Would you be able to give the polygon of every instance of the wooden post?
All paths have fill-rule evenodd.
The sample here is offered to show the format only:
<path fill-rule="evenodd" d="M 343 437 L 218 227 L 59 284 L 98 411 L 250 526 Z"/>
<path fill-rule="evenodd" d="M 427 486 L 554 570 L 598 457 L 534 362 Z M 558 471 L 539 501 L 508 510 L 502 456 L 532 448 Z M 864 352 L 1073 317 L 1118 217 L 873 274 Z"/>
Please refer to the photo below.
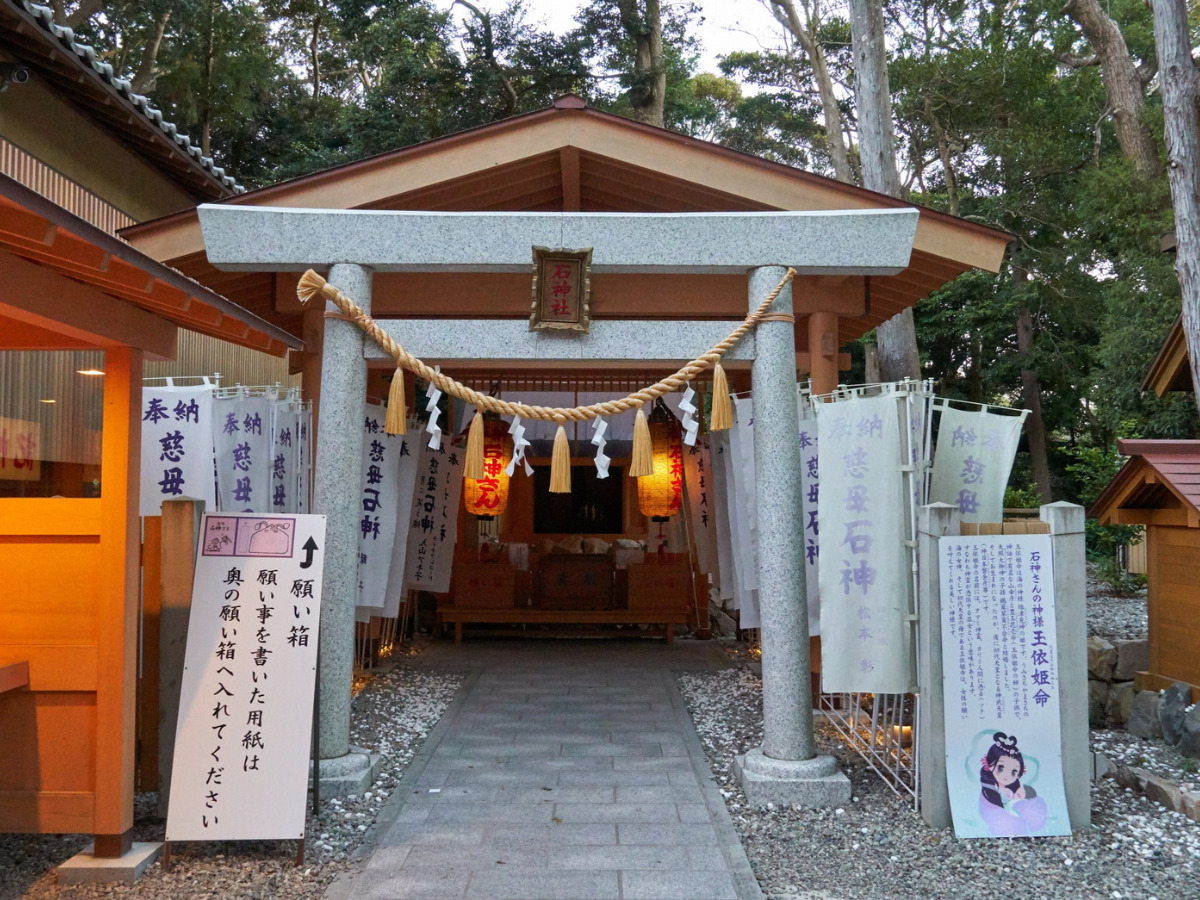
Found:
<path fill-rule="evenodd" d="M 808 338 L 811 370 L 810 375 L 813 394 L 829 394 L 836 389 L 839 381 L 838 360 L 838 314 L 829 312 L 812 312 L 808 319 Z"/>
<path fill-rule="evenodd" d="M 142 578 L 141 627 L 140 631 L 141 659 L 139 677 L 137 721 L 137 790 L 150 791 L 158 789 L 159 717 L 159 657 L 161 590 L 161 516 L 148 516 L 142 519 L 142 545 L 141 550 Z"/>
<path fill-rule="evenodd" d="M 140 406 L 142 371 L 142 351 L 130 347 L 106 348 L 102 449 L 101 544 L 99 607 L 97 611 L 97 667 L 95 805 L 93 824 L 96 857 L 119 857 L 131 848 L 135 763 L 138 611 L 139 603 L 139 547 Z"/>
<path fill-rule="evenodd" d="M 163 503 L 161 533 L 161 569 L 159 639 L 159 690 L 158 727 L 159 791 L 158 814 L 165 818 L 168 806 L 175 737 L 192 593 L 196 548 L 204 502 L 192 500 L 168 500 Z"/>

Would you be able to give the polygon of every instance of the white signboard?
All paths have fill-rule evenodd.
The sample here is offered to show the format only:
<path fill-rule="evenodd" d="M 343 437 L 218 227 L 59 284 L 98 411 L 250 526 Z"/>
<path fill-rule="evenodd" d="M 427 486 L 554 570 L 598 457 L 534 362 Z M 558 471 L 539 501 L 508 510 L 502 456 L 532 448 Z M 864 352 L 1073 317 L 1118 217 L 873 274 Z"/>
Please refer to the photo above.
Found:
<path fill-rule="evenodd" d="M 1020 437 L 1024 416 L 990 413 L 985 410 L 968 412 L 947 407 L 941 413 L 938 438 L 931 479 L 930 502 L 942 502 L 959 507 L 962 522 L 1002 522 L 1004 496 Z"/>
<path fill-rule="evenodd" d="M 904 693 L 911 688 L 911 627 L 907 619 L 910 577 L 905 535 L 908 511 L 901 467 L 904 462 L 896 398 L 885 395 L 818 404 L 820 486 L 818 504 L 820 528 L 819 544 L 820 622 L 823 644 L 821 680 L 824 692 Z"/>
<path fill-rule="evenodd" d="M 416 472 L 406 552 L 406 585 L 410 588 L 436 593 L 448 592 L 457 532 L 457 522 L 463 484 L 463 449 L 444 443 L 434 451 L 426 444 L 422 444 Z"/>
<path fill-rule="evenodd" d="M 819 451 L 818 426 L 815 414 L 809 409 L 803 412 L 799 421 L 799 444 L 801 460 L 801 511 L 803 526 L 803 549 L 805 569 L 809 636 L 820 635 L 819 568 L 819 543 L 818 505 L 819 497 Z"/>
<path fill-rule="evenodd" d="M 316 515 L 287 516 L 210 513 L 204 516 L 197 559 L 179 708 L 166 835 L 167 840 L 235 840 L 300 838 L 304 831 L 326 519 Z"/>
<path fill-rule="evenodd" d="M 275 398 L 238 396 L 216 399 L 214 419 L 219 505 L 222 511 L 265 512 L 271 509 L 272 441 L 272 424 Z"/>
<path fill-rule="evenodd" d="M 946 743 L 946 768 L 955 832 L 959 838 L 1071 835 L 1062 776 L 1059 687 L 1051 541 L 1047 535 L 942 538 L 939 548 Z"/>
<path fill-rule="evenodd" d="M 213 407 L 213 387 L 207 383 L 194 386 L 174 386 L 168 382 L 164 386 L 144 387 L 142 402 L 140 516 L 160 516 L 162 501 L 184 497 L 203 500 L 210 511 L 216 509 L 216 488 L 214 476 Z"/>

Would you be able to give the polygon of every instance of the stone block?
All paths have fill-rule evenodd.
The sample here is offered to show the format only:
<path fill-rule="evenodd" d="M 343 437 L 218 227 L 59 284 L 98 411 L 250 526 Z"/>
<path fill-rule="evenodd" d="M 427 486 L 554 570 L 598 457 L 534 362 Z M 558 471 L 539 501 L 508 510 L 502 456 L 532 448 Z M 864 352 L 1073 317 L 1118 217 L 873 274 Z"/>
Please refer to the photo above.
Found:
<path fill-rule="evenodd" d="M 1169 810 L 1176 811 L 1182 811 L 1182 793 L 1179 785 L 1163 777 L 1147 773 L 1145 780 L 1144 792 L 1146 797 L 1153 802 L 1159 803 Z"/>
<path fill-rule="evenodd" d="M 1112 677 L 1114 681 L 1124 681 L 1134 679 L 1138 672 L 1149 670 L 1149 643 L 1147 638 L 1127 640 L 1117 640 L 1113 642 L 1117 655 L 1117 661 Z"/>
<path fill-rule="evenodd" d="M 1127 731 L 1134 735 L 1148 739 L 1160 739 L 1162 735 L 1162 729 L 1158 714 L 1161 698 L 1157 691 L 1139 691 L 1135 698 L 1125 726 Z"/>
<path fill-rule="evenodd" d="M 815 807 L 836 806 L 850 802 L 851 786 L 848 777 L 837 768 L 836 761 L 830 757 L 820 756 L 801 761 L 771 759 L 763 754 L 761 748 L 756 748 L 734 758 L 734 770 L 739 779 L 750 804 L 761 807 L 769 803 Z"/>
<path fill-rule="evenodd" d="M 1194 792 L 1190 790 L 1182 791 L 1181 798 L 1182 804 L 1181 812 L 1187 817 L 1193 821 L 1200 822 L 1200 793 Z"/>
<path fill-rule="evenodd" d="M 1105 682 L 1111 681 L 1113 677 L 1113 672 L 1118 660 L 1117 651 L 1113 644 L 1102 638 L 1090 635 L 1087 640 L 1087 665 L 1089 678 Z"/>
<path fill-rule="evenodd" d="M 1114 726 L 1125 727 L 1131 711 L 1137 692 L 1133 681 L 1126 682 L 1115 682 L 1110 686 L 1106 710 L 1107 718 Z"/>
<path fill-rule="evenodd" d="M 1088 684 L 1088 715 L 1089 723 L 1092 727 L 1101 728 L 1106 724 L 1107 714 L 1107 705 L 1109 689 L 1107 682 L 1101 680 L 1089 679 Z"/>
<path fill-rule="evenodd" d="M 162 852 L 163 842 L 134 842 L 129 852 L 117 858 L 98 858 L 93 855 L 94 845 L 89 844 L 84 850 L 62 863 L 57 870 L 58 886 L 114 882 L 133 885 L 137 880 Z"/>
<path fill-rule="evenodd" d="M 1195 759 L 1200 759 L 1200 704 L 1195 704 L 1185 713 L 1182 724 L 1181 736 L 1178 748 L 1183 755 Z"/>
<path fill-rule="evenodd" d="M 1190 697 L 1191 691 L 1190 685 L 1185 682 L 1176 682 L 1163 693 L 1158 713 L 1163 739 L 1169 744 L 1173 746 L 1179 743 L 1182 736 L 1186 711 L 1191 705 Z"/>
<path fill-rule="evenodd" d="M 382 757 L 361 748 L 352 746 L 349 753 L 339 757 L 319 760 L 319 790 L 321 799 L 341 798 L 353 795 L 360 795 L 373 784 L 381 766 Z M 310 761 L 310 788 L 312 765 Z"/>

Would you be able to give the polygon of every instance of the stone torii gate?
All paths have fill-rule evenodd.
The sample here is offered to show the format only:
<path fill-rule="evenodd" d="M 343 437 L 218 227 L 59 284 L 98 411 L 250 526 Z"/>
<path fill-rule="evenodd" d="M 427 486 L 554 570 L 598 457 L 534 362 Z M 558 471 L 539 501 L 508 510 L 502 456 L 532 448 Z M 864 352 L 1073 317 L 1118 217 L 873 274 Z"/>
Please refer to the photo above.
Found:
<path fill-rule="evenodd" d="M 800 275 L 894 275 L 908 267 L 919 215 L 916 209 L 791 212 L 652 214 L 618 213 L 452 213 L 324 210 L 202 205 L 198 213 L 210 264 L 229 271 L 297 271 L 330 268 L 329 280 L 369 313 L 374 272 L 531 272 L 531 247 L 593 248 L 593 272 L 638 273 L 746 274 L 749 310 L 754 310 L 792 267 Z M 851 786 L 832 758 L 815 753 L 800 510 L 800 475 L 794 326 L 786 321 L 764 321 L 728 353 L 727 360 L 750 360 L 757 411 L 754 433 L 761 617 L 764 740 L 741 761 L 742 782 L 750 800 L 822 805 L 848 801 Z M 320 757 L 346 772 L 368 761 L 351 759 L 349 740 L 357 554 L 357 517 L 367 360 L 385 358 L 354 323 L 328 319 L 323 342 L 313 510 L 327 516 L 321 647 Z M 730 321 L 592 321 L 590 333 L 529 332 L 527 320 L 382 319 L 380 320 L 392 338 L 426 361 L 460 366 L 539 363 L 584 368 L 637 361 L 642 367 L 673 369 L 727 336 Z M 791 285 L 777 297 L 772 312 L 793 312 Z M 824 326 L 818 314 L 811 316 L 810 330 Z"/>

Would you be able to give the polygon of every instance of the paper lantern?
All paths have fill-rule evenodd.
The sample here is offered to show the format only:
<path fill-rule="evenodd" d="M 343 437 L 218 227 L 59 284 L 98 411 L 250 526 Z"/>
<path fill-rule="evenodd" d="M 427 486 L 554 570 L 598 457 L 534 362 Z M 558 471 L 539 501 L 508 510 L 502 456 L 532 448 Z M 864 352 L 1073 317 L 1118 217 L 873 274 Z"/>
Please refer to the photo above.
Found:
<path fill-rule="evenodd" d="M 506 471 L 512 456 L 513 443 L 508 433 L 508 425 L 498 416 L 485 413 L 483 425 L 483 477 L 478 479 L 465 478 L 463 494 L 466 512 L 482 517 L 489 518 L 502 514 L 506 508 L 509 489 L 509 477 Z"/>
<path fill-rule="evenodd" d="M 683 477 L 682 435 L 679 423 L 660 400 L 649 417 L 648 423 L 653 449 L 653 474 L 638 477 L 638 494 L 639 508 L 642 514 L 658 521 L 662 521 L 679 512 L 682 505 Z"/>

